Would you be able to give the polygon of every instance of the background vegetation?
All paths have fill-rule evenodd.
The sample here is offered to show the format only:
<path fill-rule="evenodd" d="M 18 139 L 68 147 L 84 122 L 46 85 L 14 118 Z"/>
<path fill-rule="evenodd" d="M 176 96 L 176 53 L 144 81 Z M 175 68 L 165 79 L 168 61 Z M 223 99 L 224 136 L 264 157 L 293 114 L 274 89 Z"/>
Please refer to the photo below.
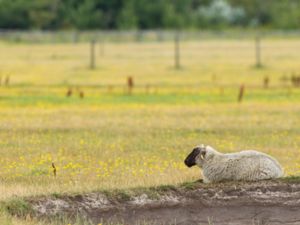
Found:
<path fill-rule="evenodd" d="M 193 29 L 200 28 L 219 29 L 231 27 L 238 27 L 245 26 L 251 28 L 255 27 L 283 29 L 300 29 L 300 1 L 296 0 L 216 0 L 212 1 L 208 0 L 129 0 L 60 0 L 0 0 L 0 28 L 7 29 L 45 29 L 49 30 L 64 29 L 84 29 L 88 30 L 95 29 L 160 29 L 165 28 L 172 29 L 176 28 Z"/>

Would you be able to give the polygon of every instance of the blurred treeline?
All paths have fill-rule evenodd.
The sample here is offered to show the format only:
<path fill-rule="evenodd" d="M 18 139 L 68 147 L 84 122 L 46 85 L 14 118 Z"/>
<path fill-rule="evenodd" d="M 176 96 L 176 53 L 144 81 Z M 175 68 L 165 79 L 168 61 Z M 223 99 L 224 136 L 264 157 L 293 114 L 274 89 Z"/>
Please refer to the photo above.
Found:
<path fill-rule="evenodd" d="M 5 29 L 42 29 L 46 30 L 69 29 L 82 29 L 86 30 L 99 29 L 177 29 L 191 29 L 202 28 L 207 29 L 217 29 L 241 27 L 258 27 L 274 29 L 295 29 L 300 28 L 300 0 L 0 0 L 0 28 Z"/>

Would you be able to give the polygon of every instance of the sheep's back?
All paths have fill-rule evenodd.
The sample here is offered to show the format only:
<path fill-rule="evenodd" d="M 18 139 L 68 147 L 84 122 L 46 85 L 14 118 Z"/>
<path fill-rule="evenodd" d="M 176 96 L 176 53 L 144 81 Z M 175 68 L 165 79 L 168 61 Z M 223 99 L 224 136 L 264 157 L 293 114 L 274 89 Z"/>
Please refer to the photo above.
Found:
<path fill-rule="evenodd" d="M 283 173 L 282 169 L 279 163 L 273 158 L 263 153 L 252 150 L 247 150 L 237 153 L 224 154 L 216 160 L 218 161 L 211 164 L 203 171 L 206 175 L 210 181 L 232 180 L 258 180 L 275 178 L 282 177 Z"/>
<path fill-rule="evenodd" d="M 280 177 L 284 174 L 281 167 L 277 160 L 266 154 L 252 150 L 246 150 L 238 153 L 229 154 L 227 155 L 228 163 L 233 171 L 234 178 L 238 180 L 258 180 L 276 178 Z"/>

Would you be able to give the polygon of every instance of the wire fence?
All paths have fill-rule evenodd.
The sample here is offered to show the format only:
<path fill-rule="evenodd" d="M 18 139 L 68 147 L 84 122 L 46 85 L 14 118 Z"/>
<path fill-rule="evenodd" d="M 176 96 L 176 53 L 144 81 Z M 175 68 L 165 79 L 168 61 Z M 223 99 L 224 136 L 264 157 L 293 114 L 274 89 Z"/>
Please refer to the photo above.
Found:
<path fill-rule="evenodd" d="M 31 43 L 46 44 L 54 47 L 46 56 L 32 50 L 30 54 L 25 52 L 29 49 L 20 50 L 24 63 L 37 64 L 42 61 L 54 65 L 68 61 L 71 66 L 82 64 L 92 71 L 100 67 L 116 65 L 121 68 L 128 69 L 127 64 L 139 64 L 148 69 L 161 71 L 162 65 L 177 70 L 201 67 L 203 73 L 210 73 L 211 80 L 215 80 L 222 72 L 229 73 L 239 73 L 239 67 L 246 67 L 261 68 L 274 66 L 273 72 L 279 74 L 282 83 L 287 82 L 295 86 L 300 86 L 300 32 L 296 31 L 286 32 L 277 31 L 269 32 L 206 32 L 154 31 L 101 31 L 95 32 L 63 31 L 57 32 L 43 31 L 35 31 L 29 32 L 0 30 L 0 40 L 30 44 Z M 160 85 L 181 86 L 176 81 L 172 82 L 167 78 L 158 78 Z M 263 85 L 268 86 L 270 74 L 271 69 L 264 77 Z M 104 86 L 110 89 L 112 85 L 117 86 L 121 84 L 117 79 L 113 85 L 104 82 Z M 183 85 L 190 88 L 191 85 L 197 86 L 193 80 L 187 81 Z M 141 85 L 147 89 L 149 85 L 147 81 L 135 84 L 135 87 Z M 127 76 L 136 76 L 135 72 L 128 70 L 123 74 Z M 54 48 L 58 44 L 68 44 L 69 48 Z M 277 66 L 280 62 L 284 66 Z M 210 71 L 205 71 L 206 66 Z M 239 80 L 235 83 L 240 85 Z M 159 84 L 150 84 L 154 86 Z"/>
<path fill-rule="evenodd" d="M 148 41 L 157 42 L 170 41 L 175 39 L 179 35 L 181 41 L 208 39 L 245 39 L 254 38 L 258 35 L 262 37 L 281 38 L 300 38 L 300 30 L 288 31 L 244 31 L 240 30 L 236 31 L 174 31 L 162 30 L 140 31 L 28 31 L 6 30 L 0 29 L 0 40 L 19 42 L 44 43 L 53 43 L 72 42 L 74 43 L 92 41 L 90 40 L 113 42 L 143 42 Z"/>

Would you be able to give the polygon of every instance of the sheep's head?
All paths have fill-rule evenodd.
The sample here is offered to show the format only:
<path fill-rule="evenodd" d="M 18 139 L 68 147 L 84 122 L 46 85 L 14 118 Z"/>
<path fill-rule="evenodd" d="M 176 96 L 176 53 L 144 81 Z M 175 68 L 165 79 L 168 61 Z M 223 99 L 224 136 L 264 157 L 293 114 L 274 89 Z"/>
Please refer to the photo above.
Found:
<path fill-rule="evenodd" d="M 197 164 L 200 166 L 201 166 L 203 161 L 205 160 L 207 151 L 206 152 L 206 147 L 203 145 L 202 145 L 194 148 L 191 153 L 187 156 L 184 162 L 186 166 L 191 167 Z"/>

